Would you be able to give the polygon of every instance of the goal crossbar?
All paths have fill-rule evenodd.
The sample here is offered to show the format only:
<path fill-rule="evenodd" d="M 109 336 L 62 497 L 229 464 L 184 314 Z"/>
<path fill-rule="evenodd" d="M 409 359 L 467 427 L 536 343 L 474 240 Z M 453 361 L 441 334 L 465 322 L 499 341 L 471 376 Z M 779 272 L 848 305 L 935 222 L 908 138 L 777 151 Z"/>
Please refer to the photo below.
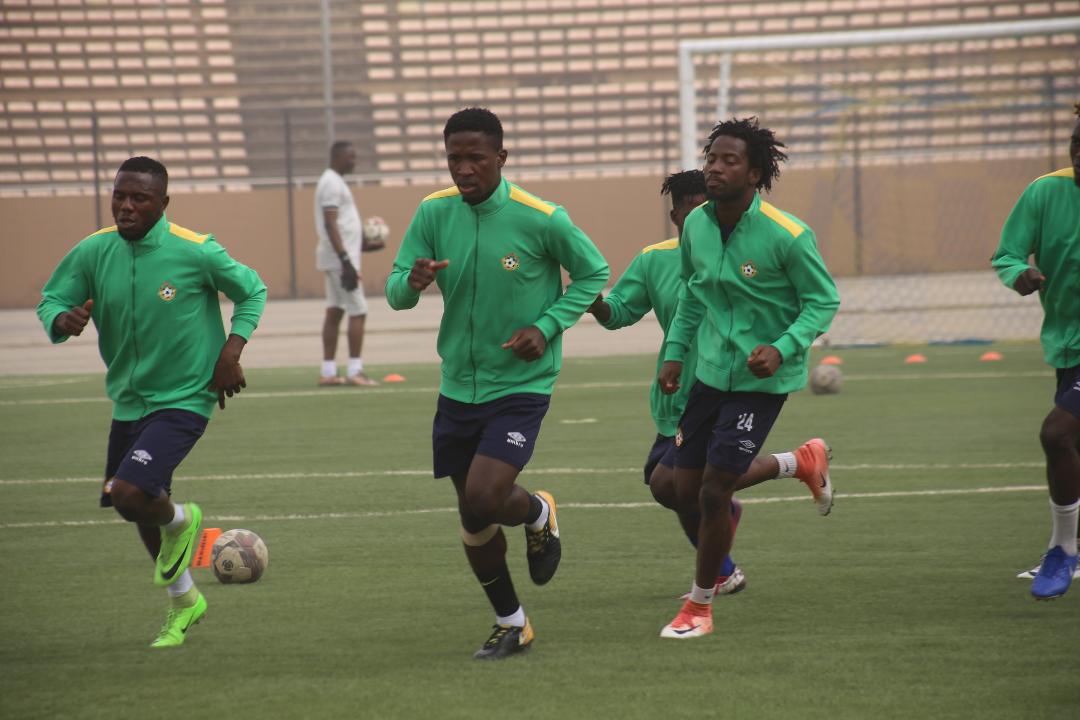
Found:
<path fill-rule="evenodd" d="M 903 44 L 926 42 L 957 41 L 1063 33 L 1080 31 L 1080 17 L 1041 20 L 969 24 L 915 28 L 735 37 L 715 40 L 706 39 L 684 40 L 679 43 L 679 80 L 681 160 L 684 170 L 700 166 L 696 119 L 694 53 L 720 53 L 720 85 L 716 117 L 723 119 L 727 114 L 732 55 L 737 52 Z"/>

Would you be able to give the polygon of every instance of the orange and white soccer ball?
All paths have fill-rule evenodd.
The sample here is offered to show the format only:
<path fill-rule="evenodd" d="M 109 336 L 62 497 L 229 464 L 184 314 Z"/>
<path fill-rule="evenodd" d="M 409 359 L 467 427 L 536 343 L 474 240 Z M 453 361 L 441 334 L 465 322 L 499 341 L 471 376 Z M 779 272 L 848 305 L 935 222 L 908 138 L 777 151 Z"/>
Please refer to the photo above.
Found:
<path fill-rule="evenodd" d="M 232 529 L 221 534 L 213 544 L 211 552 L 211 567 L 218 580 L 226 584 L 255 582 L 262 576 L 268 565 L 269 559 L 267 547 L 259 535 L 246 529 Z"/>

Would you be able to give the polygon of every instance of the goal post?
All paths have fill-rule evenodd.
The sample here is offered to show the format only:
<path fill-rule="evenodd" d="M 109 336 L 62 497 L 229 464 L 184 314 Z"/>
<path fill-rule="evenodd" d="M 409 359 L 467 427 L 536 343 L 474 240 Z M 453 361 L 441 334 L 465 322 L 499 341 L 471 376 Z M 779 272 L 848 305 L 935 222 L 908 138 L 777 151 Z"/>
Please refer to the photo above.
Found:
<path fill-rule="evenodd" d="M 733 54 L 777 50 L 812 50 L 816 49 L 884 46 L 1044 35 L 1080 32 L 1080 17 L 1058 19 L 856 31 L 734 37 L 722 39 L 680 40 L 678 54 L 681 159 L 684 170 L 700 165 L 702 133 L 698 129 L 694 55 L 719 54 L 719 77 L 715 119 L 726 118 L 730 111 L 731 73 Z M 1080 46 L 1073 44 L 1072 50 L 1080 54 Z"/>
<path fill-rule="evenodd" d="M 1040 306 L 1002 287 L 988 265 L 1006 216 L 1025 186 L 1035 178 L 1067 166 L 1074 103 L 1080 100 L 1080 16 L 1026 21 L 688 40 L 679 43 L 680 166 L 701 168 L 702 148 L 711 127 L 719 120 L 755 115 L 785 143 L 789 159 L 773 192 L 775 204 L 811 225 L 827 263 L 841 285 L 842 306 L 830 336 L 838 342 L 855 343 L 1033 339 L 1039 336 Z"/>

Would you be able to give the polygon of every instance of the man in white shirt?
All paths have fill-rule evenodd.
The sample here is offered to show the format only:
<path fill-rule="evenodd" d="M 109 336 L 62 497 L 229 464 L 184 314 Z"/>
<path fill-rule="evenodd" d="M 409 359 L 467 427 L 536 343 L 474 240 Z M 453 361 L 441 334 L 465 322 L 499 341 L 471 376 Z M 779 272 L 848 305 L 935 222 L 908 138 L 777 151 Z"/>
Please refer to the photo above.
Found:
<path fill-rule="evenodd" d="M 360 278 L 360 265 L 362 222 L 351 192 L 343 177 L 355 168 L 356 150 L 351 142 L 335 141 L 330 150 L 330 166 L 321 176 L 316 187 L 314 208 L 316 231 L 319 239 L 316 251 L 317 268 L 325 273 L 327 305 L 322 334 L 324 352 L 319 385 L 345 385 L 372 386 L 378 383 L 364 374 L 361 354 L 365 320 L 368 309 Z M 335 359 L 341 319 L 347 313 L 349 317 L 348 328 L 349 359 L 345 378 L 338 375 Z"/>

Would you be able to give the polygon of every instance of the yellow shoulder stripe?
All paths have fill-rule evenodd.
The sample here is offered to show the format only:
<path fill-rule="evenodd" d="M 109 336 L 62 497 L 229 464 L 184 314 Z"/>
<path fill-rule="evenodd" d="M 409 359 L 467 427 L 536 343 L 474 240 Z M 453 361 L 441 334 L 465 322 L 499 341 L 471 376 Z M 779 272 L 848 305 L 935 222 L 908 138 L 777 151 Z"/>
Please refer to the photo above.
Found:
<path fill-rule="evenodd" d="M 90 237 L 102 234 L 113 232 L 117 231 L 117 226 L 113 225 L 100 229 L 89 236 Z"/>
<path fill-rule="evenodd" d="M 793 237 L 797 237 L 803 233 L 805 228 L 794 222 L 775 207 L 763 200 L 760 204 L 760 211 L 766 216 L 788 231 Z"/>
<path fill-rule="evenodd" d="M 541 212 L 550 217 L 556 211 L 554 206 L 534 196 L 518 187 L 511 185 L 509 197 L 512 200 L 532 208 Z"/>
<path fill-rule="evenodd" d="M 1032 182 L 1035 182 L 1042 179 L 1050 177 L 1063 177 L 1074 178 L 1074 169 L 1070 167 L 1052 172 L 1041 176 Z"/>
<path fill-rule="evenodd" d="M 431 200 L 458 195 L 461 193 L 456 186 L 453 187 L 447 188 L 430 194 L 423 199 L 422 202 L 426 202 Z"/>
<path fill-rule="evenodd" d="M 642 255 L 656 250 L 666 250 L 677 249 L 679 246 L 679 238 L 671 238 L 671 239 L 650 245 L 646 247 L 642 251 Z"/>
<path fill-rule="evenodd" d="M 174 235 L 188 241 L 198 244 L 203 244 L 208 238 L 210 234 L 200 234 L 178 225 L 174 223 L 170 223 L 170 232 Z"/>

